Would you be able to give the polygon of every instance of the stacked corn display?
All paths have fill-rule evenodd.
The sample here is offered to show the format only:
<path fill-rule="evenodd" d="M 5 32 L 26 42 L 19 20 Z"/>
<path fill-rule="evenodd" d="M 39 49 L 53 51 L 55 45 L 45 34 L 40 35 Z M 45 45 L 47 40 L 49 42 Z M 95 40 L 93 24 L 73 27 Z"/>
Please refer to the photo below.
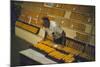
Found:
<path fill-rule="evenodd" d="M 58 60 L 61 60 L 65 62 L 73 62 L 75 59 L 73 55 L 71 54 L 66 54 L 56 50 L 56 49 L 50 46 L 51 45 L 46 45 L 47 42 L 49 44 L 49 41 L 46 41 L 44 45 L 43 42 L 39 42 L 38 44 L 34 45 L 33 46 L 40 50 L 41 50 L 47 53 L 48 55 L 49 56 L 54 58 Z"/>

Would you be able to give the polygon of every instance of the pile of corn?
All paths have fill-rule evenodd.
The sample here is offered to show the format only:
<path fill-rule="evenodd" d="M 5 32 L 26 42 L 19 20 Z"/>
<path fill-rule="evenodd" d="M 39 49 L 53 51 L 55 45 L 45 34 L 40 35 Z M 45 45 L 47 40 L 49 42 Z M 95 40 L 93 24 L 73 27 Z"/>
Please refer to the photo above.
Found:
<path fill-rule="evenodd" d="M 49 56 L 59 60 L 61 60 L 65 62 L 73 62 L 75 59 L 73 55 L 71 54 L 66 54 L 59 51 L 52 47 L 48 45 L 45 45 L 48 43 L 49 45 L 49 41 L 45 41 L 47 42 L 42 43 L 44 42 L 40 42 L 37 44 L 32 46 L 36 47 L 36 48 L 41 50 L 47 53 L 48 55 Z"/>

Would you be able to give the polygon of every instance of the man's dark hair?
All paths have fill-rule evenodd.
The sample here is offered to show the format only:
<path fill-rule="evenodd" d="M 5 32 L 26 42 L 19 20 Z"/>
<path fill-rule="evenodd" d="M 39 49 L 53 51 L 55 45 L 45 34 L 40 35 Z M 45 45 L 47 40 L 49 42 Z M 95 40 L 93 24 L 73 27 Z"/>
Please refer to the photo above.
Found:
<path fill-rule="evenodd" d="M 49 21 L 48 17 L 43 17 L 42 20 L 43 20 L 43 24 L 44 26 L 49 28 L 50 26 L 50 19 Z"/>

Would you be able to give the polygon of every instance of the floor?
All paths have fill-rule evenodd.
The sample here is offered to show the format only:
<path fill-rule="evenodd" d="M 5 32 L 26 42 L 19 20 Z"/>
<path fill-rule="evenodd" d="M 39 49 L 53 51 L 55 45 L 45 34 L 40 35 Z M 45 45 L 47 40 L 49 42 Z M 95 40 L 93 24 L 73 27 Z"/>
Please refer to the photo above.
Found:
<path fill-rule="evenodd" d="M 29 47 L 30 44 L 31 46 L 31 44 L 21 39 L 13 34 L 11 38 L 11 64 L 12 66 L 16 66 L 20 65 L 19 61 L 20 63 L 19 55 L 19 51 L 26 49 L 30 48 Z"/>

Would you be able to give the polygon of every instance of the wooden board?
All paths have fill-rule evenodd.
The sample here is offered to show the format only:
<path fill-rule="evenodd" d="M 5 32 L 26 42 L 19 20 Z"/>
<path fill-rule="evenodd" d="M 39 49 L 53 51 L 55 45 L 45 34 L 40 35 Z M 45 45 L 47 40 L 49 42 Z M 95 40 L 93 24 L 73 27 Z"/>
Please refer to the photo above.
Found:
<path fill-rule="evenodd" d="M 76 39 L 80 40 L 84 42 L 89 42 L 89 35 L 87 35 L 76 32 Z"/>
<path fill-rule="evenodd" d="M 84 24 L 72 21 L 72 26 L 73 24 L 72 29 L 80 31 L 85 32 L 86 25 Z"/>
<path fill-rule="evenodd" d="M 65 4 L 63 5 L 62 6 L 63 9 L 72 11 L 76 9 L 77 7 L 77 5 L 70 5 L 66 4 L 68 5 Z"/>
<path fill-rule="evenodd" d="M 72 12 L 70 18 L 71 19 L 79 20 L 83 22 L 83 23 L 87 23 L 89 18 L 90 17 L 83 14 Z"/>
<path fill-rule="evenodd" d="M 65 13 L 65 11 L 54 8 L 50 8 L 44 7 L 46 8 L 42 9 L 42 12 L 45 13 L 55 16 L 59 16 L 63 17 Z"/>

